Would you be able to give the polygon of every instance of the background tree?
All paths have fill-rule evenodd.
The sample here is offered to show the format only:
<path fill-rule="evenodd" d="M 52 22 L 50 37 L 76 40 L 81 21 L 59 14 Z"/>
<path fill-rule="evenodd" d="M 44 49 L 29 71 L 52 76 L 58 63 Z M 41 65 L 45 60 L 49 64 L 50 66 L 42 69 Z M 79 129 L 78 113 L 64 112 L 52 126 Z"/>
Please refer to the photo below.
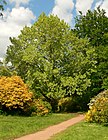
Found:
<path fill-rule="evenodd" d="M 83 91 L 86 90 L 89 85 L 90 87 L 90 81 L 89 76 L 94 72 L 96 60 L 95 62 L 95 55 L 94 50 L 91 46 L 86 39 L 78 39 L 71 31 L 70 27 L 62 20 L 62 21 L 56 16 L 51 15 L 47 16 L 43 13 L 34 24 L 30 27 L 26 27 L 22 30 L 20 35 L 16 38 L 10 38 L 12 45 L 9 46 L 7 50 L 7 61 L 10 61 L 18 73 L 25 81 L 29 83 L 32 89 L 35 90 L 37 96 L 43 96 L 51 105 L 54 112 L 57 108 L 58 100 L 62 98 L 62 97 L 78 95 L 82 95 Z"/>
<path fill-rule="evenodd" d="M 80 14 L 80 15 L 76 17 L 76 19 L 75 30 L 74 30 L 77 35 L 79 38 L 83 38 L 87 37 L 91 44 L 94 46 L 106 45 L 106 42 L 108 45 L 108 39 L 106 35 L 108 32 L 108 19 L 106 15 L 105 16 L 106 11 L 102 9 L 102 11 L 99 6 L 97 9 L 92 11 L 90 10 L 87 11 L 86 15 L 83 15 L 81 11 Z"/>
<path fill-rule="evenodd" d="M 97 73 L 93 74 L 92 73 L 91 79 L 92 83 L 89 91 L 91 94 L 91 91 L 93 95 L 96 94 L 102 90 L 104 90 L 105 86 L 106 88 L 108 84 L 105 84 L 105 80 L 106 82 L 108 78 L 108 71 L 107 73 L 108 65 L 108 31 L 108 17 L 104 14 L 106 14 L 105 10 L 101 10 L 99 6 L 97 9 L 92 11 L 90 10 L 87 11 L 86 15 L 83 15 L 80 11 L 80 15 L 76 18 L 76 22 L 74 31 L 79 38 L 84 38 L 86 37 L 89 41 L 91 45 L 95 47 L 95 51 L 97 55 L 97 65 L 96 63 L 97 69 Z"/>

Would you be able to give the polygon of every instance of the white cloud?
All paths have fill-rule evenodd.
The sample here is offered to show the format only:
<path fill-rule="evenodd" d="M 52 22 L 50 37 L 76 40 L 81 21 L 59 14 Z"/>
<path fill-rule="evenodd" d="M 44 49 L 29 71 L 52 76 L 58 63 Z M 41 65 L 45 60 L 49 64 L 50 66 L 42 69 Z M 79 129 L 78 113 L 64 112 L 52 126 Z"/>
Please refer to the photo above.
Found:
<path fill-rule="evenodd" d="M 105 10 L 106 11 L 106 15 L 108 18 L 108 0 L 104 0 L 101 6 L 101 8 Z"/>
<path fill-rule="evenodd" d="M 4 17 L 3 21 L 1 18 L 0 23 L 0 57 L 3 57 L 5 55 L 7 47 L 10 44 L 9 37 L 14 37 L 18 36 L 18 33 L 19 35 L 21 29 L 26 25 L 29 26 L 31 25 L 31 21 L 35 19 L 35 17 L 32 12 L 29 8 L 19 7 L 18 8 L 14 8 L 10 11 L 11 10 L 6 10 L 8 11 L 4 12 Z"/>
<path fill-rule="evenodd" d="M 0 58 L 0 62 L 3 62 L 3 58 Z"/>
<path fill-rule="evenodd" d="M 94 0 L 76 0 L 76 10 L 78 14 L 79 10 L 80 12 L 81 10 L 84 15 L 87 11 L 88 10 L 90 9 L 92 5 Z"/>
<path fill-rule="evenodd" d="M 28 4 L 30 0 L 9 0 L 11 4 L 12 3 L 14 2 L 17 8 L 18 6 L 19 8 L 20 4 Z"/>
<path fill-rule="evenodd" d="M 65 19 L 63 20 L 71 25 L 72 23 L 72 17 L 73 19 L 72 11 L 74 7 L 74 5 L 73 0 L 55 0 L 55 5 L 52 11 L 52 14 L 56 15 L 61 19 Z"/>
<path fill-rule="evenodd" d="M 25 25 L 27 22 L 27 24 L 30 23 L 31 19 L 34 19 L 34 16 L 32 12 L 29 8 L 20 7 L 18 8 L 13 8 L 12 11 L 8 17 L 8 21 L 16 23 L 19 25 Z"/>

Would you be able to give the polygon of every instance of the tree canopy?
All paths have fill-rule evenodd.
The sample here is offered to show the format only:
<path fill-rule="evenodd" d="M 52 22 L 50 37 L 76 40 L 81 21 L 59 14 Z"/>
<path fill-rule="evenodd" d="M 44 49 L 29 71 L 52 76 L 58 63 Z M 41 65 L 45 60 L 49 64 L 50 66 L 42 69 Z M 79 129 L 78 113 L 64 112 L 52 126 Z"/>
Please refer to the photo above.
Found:
<path fill-rule="evenodd" d="M 102 90 L 104 90 L 104 88 L 108 87 L 108 71 L 107 73 L 108 67 L 108 33 L 108 16 L 107 18 L 105 10 L 102 9 L 101 10 L 99 6 L 97 9 L 92 11 L 93 10 L 88 10 L 86 14 L 87 15 L 83 15 L 80 11 L 80 15 L 76 18 L 76 22 L 74 31 L 79 38 L 84 38 L 86 37 L 89 41 L 92 46 L 94 46 L 96 54 L 97 54 L 97 59 L 96 57 L 97 63 L 96 65 L 97 69 L 97 73 L 93 74 L 92 73 L 91 79 L 92 85 L 90 89 L 90 93 L 92 91 L 96 94 Z"/>
<path fill-rule="evenodd" d="M 92 45 L 95 46 L 106 45 L 106 42 L 108 45 L 108 34 L 107 36 L 108 30 L 108 17 L 104 14 L 106 14 L 105 10 L 101 10 L 99 6 L 97 9 L 92 11 L 93 10 L 88 10 L 86 14 L 87 15 L 83 15 L 81 11 L 80 14 L 80 15 L 76 17 L 75 31 L 78 37 L 83 38 L 87 37 Z"/>
<path fill-rule="evenodd" d="M 37 96 L 44 96 L 48 102 L 52 105 L 53 110 L 55 110 L 55 106 L 58 100 L 59 99 L 66 96 L 71 96 L 75 94 L 81 95 L 86 88 L 91 85 L 90 79 L 90 75 L 95 72 L 95 63 L 96 65 L 95 56 L 95 50 L 91 46 L 87 40 L 88 39 L 78 39 L 73 33 L 68 25 L 62 20 L 61 20 L 56 16 L 51 15 L 47 17 L 43 12 L 36 22 L 30 27 L 26 27 L 22 30 L 20 35 L 16 38 L 10 38 L 11 44 L 7 50 L 7 61 L 11 62 L 13 66 L 17 72 L 25 81 L 29 83 L 31 87 L 35 92 Z"/>

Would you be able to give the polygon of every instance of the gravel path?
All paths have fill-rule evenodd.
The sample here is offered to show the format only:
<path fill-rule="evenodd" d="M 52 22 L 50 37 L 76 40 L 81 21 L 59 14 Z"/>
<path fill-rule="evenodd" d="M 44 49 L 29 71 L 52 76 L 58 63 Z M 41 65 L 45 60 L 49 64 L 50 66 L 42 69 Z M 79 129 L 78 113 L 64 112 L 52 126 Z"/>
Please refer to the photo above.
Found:
<path fill-rule="evenodd" d="M 47 140 L 52 136 L 55 134 L 56 134 L 68 128 L 68 127 L 73 125 L 83 120 L 84 120 L 84 115 L 78 115 L 78 116 L 71 119 L 63 122 L 56 125 L 51 126 L 41 131 L 37 132 L 33 134 L 27 135 L 20 138 L 14 139 L 17 140 Z"/>

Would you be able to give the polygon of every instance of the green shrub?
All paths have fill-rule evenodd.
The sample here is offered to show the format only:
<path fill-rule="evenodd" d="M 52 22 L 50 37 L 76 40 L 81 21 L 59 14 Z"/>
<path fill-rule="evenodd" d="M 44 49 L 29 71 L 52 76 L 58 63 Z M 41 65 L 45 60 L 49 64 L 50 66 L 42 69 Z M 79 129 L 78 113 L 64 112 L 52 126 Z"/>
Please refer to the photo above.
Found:
<path fill-rule="evenodd" d="M 63 98 L 59 100 L 58 107 L 58 111 L 61 112 L 68 112 L 69 111 L 70 113 L 69 109 L 70 111 L 72 99 L 69 97 L 65 97 L 67 98 Z"/>
<path fill-rule="evenodd" d="M 37 115 L 41 116 L 46 115 L 51 112 L 51 106 L 48 102 L 44 101 L 41 99 L 34 99 L 34 102 L 33 100 L 32 106 L 33 110 L 32 115 Z"/>
<path fill-rule="evenodd" d="M 92 98 L 89 104 L 89 109 L 86 115 L 86 120 L 89 122 L 104 123 L 108 123 L 108 90 L 107 90 L 105 91 L 104 91 L 98 94 L 96 97 Z"/>
<path fill-rule="evenodd" d="M 14 114 L 29 115 L 31 112 L 31 106 L 33 99 L 32 100 L 33 96 L 33 93 L 31 92 L 29 92 L 29 90 L 27 86 L 19 76 L 15 76 L 7 77 L 3 76 L 3 78 L 1 75 L 0 80 L 0 109 L 4 112 L 8 114 Z"/>
<path fill-rule="evenodd" d="M 89 103 L 89 99 L 88 95 L 85 94 L 81 96 L 79 95 L 77 95 L 70 97 L 63 98 L 59 100 L 58 107 L 60 112 L 74 112 L 83 111 L 87 111 L 88 107 L 87 104 Z"/>

